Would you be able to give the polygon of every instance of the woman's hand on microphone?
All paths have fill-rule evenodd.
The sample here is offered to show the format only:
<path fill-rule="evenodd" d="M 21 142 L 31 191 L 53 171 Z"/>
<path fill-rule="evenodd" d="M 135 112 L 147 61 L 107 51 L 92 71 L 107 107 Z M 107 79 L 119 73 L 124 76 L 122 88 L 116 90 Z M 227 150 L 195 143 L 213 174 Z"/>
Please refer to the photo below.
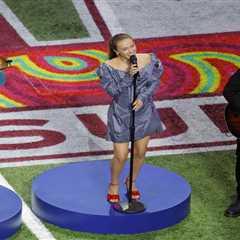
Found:
<path fill-rule="evenodd" d="M 132 107 L 133 105 L 133 110 L 137 111 L 138 110 L 143 106 L 143 102 L 139 99 L 137 99 L 133 102 Z"/>
<path fill-rule="evenodd" d="M 139 72 L 139 69 L 137 64 L 130 64 L 129 73 L 132 78 L 137 72 Z"/>

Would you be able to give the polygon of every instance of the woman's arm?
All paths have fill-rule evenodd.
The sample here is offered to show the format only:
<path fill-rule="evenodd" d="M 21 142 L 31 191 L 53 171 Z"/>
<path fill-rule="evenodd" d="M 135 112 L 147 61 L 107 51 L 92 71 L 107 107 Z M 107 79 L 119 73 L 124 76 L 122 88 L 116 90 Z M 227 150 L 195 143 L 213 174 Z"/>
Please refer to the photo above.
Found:
<path fill-rule="evenodd" d="M 163 66 L 160 60 L 158 59 L 154 56 L 153 63 L 152 75 L 151 75 L 149 80 L 146 83 L 140 90 L 140 92 L 137 97 L 137 99 L 139 99 L 144 103 L 145 100 L 154 94 L 155 89 L 159 86 L 160 82 L 160 78 L 163 72 Z"/>
<path fill-rule="evenodd" d="M 100 65 L 96 72 L 100 79 L 100 83 L 103 88 L 105 89 L 108 94 L 112 96 L 112 97 L 117 96 L 121 93 L 122 90 L 118 80 L 116 79 L 115 78 L 112 73 L 106 66 L 102 65 Z"/>

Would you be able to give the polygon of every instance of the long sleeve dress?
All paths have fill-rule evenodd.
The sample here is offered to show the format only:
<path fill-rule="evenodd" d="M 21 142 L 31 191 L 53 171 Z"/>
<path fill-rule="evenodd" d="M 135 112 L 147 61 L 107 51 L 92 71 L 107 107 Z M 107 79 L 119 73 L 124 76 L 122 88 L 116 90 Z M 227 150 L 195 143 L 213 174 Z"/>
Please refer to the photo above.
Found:
<path fill-rule="evenodd" d="M 106 138 L 108 140 L 116 143 L 123 142 L 130 142 L 130 129 L 131 113 L 132 109 L 131 104 L 133 100 L 133 79 L 127 72 L 116 69 L 105 63 L 102 63 L 98 68 L 96 72 L 100 79 L 101 85 L 112 98 L 112 102 L 109 107 L 108 112 L 108 130 Z M 163 71 L 163 67 L 161 62 L 152 52 L 150 63 L 140 70 L 136 83 L 137 84 L 136 91 L 137 100 L 138 99 L 142 100 L 143 105 L 139 110 L 135 111 L 135 140 L 138 140 L 152 134 L 163 130 L 159 114 L 156 109 L 153 102 L 153 95 L 160 82 L 160 77 Z"/>

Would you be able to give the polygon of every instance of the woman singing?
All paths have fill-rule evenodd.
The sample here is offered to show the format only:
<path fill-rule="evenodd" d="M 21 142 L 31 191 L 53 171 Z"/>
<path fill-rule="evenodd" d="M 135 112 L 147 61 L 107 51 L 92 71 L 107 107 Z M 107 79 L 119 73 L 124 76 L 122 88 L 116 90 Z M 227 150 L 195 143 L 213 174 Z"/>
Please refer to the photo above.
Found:
<path fill-rule="evenodd" d="M 115 203 L 120 200 L 119 193 L 119 176 L 128 157 L 128 147 L 130 139 L 130 130 L 131 110 L 135 109 L 135 128 L 134 151 L 133 177 L 132 194 L 132 199 L 140 199 L 140 194 L 135 183 L 144 160 L 147 147 L 150 137 L 154 132 L 163 130 L 159 116 L 154 105 L 152 96 L 154 92 L 159 85 L 160 79 L 163 69 L 161 62 L 154 54 L 136 53 L 136 46 L 132 37 L 125 33 L 121 33 L 112 37 L 109 43 L 109 60 L 99 66 L 97 73 L 100 78 L 101 84 L 106 91 L 113 99 L 108 111 L 108 127 L 107 140 L 113 141 L 114 156 L 111 163 L 111 177 L 107 196 L 107 200 L 111 203 Z M 133 76 L 138 73 L 136 92 L 136 99 L 133 103 Z M 138 64 L 130 64 L 130 55 L 136 55 Z M 126 177 L 125 183 L 127 190 L 129 187 L 129 177 Z"/>

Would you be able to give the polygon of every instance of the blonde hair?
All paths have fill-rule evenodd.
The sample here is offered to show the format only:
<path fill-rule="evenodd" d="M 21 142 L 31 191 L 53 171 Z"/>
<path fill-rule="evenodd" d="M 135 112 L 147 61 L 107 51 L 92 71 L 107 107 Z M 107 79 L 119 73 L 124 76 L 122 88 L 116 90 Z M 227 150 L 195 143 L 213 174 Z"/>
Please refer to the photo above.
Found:
<path fill-rule="evenodd" d="M 109 59 L 111 59 L 117 57 L 117 55 L 115 51 L 117 50 L 117 43 L 122 40 L 127 39 L 134 39 L 128 34 L 124 33 L 120 33 L 115 35 L 110 39 L 109 44 L 109 51 L 108 56 L 109 54 Z"/>

